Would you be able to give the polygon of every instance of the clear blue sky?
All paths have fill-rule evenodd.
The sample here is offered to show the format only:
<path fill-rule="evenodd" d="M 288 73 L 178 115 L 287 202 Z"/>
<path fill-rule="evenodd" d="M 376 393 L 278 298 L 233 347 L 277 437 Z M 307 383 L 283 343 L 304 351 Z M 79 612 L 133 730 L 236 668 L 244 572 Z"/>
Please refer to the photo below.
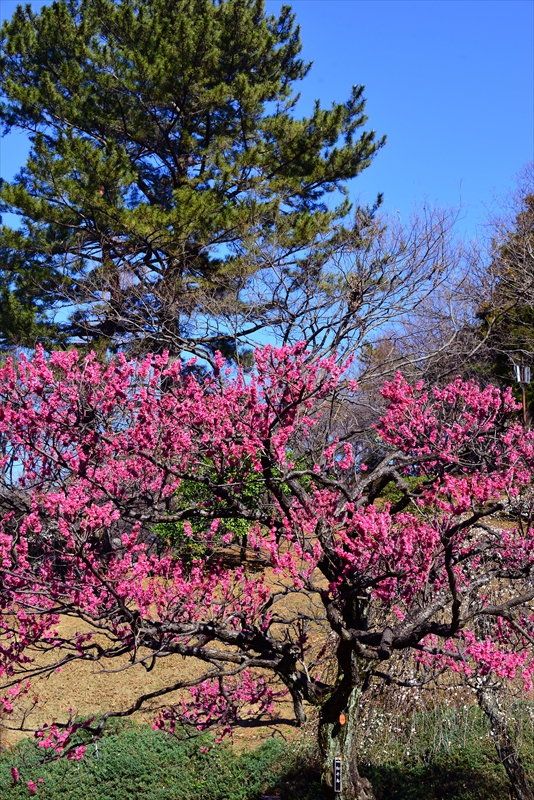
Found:
<path fill-rule="evenodd" d="M 323 105 L 347 99 L 352 84 L 366 85 L 368 126 L 389 139 L 371 167 L 351 185 L 351 197 L 371 202 L 379 191 L 384 192 L 386 207 L 406 217 L 413 205 L 427 199 L 445 206 L 465 205 L 464 231 L 473 233 L 477 223 L 483 221 L 495 197 L 513 186 L 515 176 L 526 162 L 534 159 L 534 0 L 293 0 L 291 4 L 301 26 L 304 58 L 315 62 L 309 75 L 301 85 L 302 98 L 297 111 L 303 114 L 310 112 L 316 97 Z M 0 172 L 8 179 L 23 162 L 25 149 L 23 137 L 11 136 L 1 143 Z M 11 17 L 17 3 L 12 0 L 0 0 L 1 18 Z M 283 5 L 279 0 L 266 0 L 267 11 L 274 13 Z"/>
<path fill-rule="evenodd" d="M 309 112 L 316 96 L 325 103 L 347 99 L 352 84 L 364 84 L 369 127 L 387 136 L 387 143 L 370 168 L 353 182 L 352 194 L 371 201 L 379 190 L 384 192 L 386 206 L 405 217 L 413 206 L 425 197 L 444 206 L 465 204 L 464 228 L 470 233 L 483 218 L 495 195 L 508 191 L 522 166 L 534 158 L 534 2 L 530 0 L 294 0 L 293 7 L 301 27 L 304 57 L 315 62 L 302 88 L 301 112 Z M 268 0 L 267 7 L 273 13 L 283 4 L 277 0 Z"/>

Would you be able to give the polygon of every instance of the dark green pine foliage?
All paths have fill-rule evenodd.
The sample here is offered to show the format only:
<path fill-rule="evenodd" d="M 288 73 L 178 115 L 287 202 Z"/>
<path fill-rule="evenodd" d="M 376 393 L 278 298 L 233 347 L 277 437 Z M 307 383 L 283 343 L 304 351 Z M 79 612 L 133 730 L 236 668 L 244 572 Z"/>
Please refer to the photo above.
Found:
<path fill-rule="evenodd" d="M 345 183 L 367 167 L 383 141 L 360 129 L 365 125 L 363 87 L 354 87 L 348 100 L 325 109 L 317 102 L 310 118 L 294 119 L 294 84 L 305 77 L 310 67 L 301 60 L 299 29 L 288 6 L 277 17 L 265 15 L 263 0 L 58 0 L 36 13 L 27 5 L 3 25 L 0 42 L 1 118 L 5 131 L 22 130 L 28 133 L 32 148 L 25 166 L 11 183 L 4 182 L 0 191 L 1 208 L 23 218 L 20 233 L 4 225 L 0 233 L 3 343 L 40 338 L 117 347 L 200 351 L 238 348 L 240 334 L 266 322 L 269 308 L 253 308 L 247 298 L 247 287 L 266 263 L 257 254 L 262 242 L 284 254 L 306 253 L 298 266 L 313 271 L 315 258 L 324 265 L 340 234 L 336 222 L 348 211 Z M 43 326 L 42 309 L 59 310 L 60 325 Z M 219 320 L 233 317 L 239 321 L 232 336 Z M 334 191 L 338 204 L 324 202 Z"/>

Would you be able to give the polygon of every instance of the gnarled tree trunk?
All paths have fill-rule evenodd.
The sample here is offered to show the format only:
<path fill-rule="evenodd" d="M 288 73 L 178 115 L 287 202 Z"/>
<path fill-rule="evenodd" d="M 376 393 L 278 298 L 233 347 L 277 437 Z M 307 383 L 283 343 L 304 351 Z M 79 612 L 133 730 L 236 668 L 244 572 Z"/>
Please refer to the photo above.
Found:
<path fill-rule="evenodd" d="M 508 775 L 515 797 L 519 800 L 534 800 L 534 795 L 521 762 L 516 745 L 509 730 L 505 712 L 499 707 L 493 691 L 486 687 L 479 687 L 476 692 L 479 705 L 490 721 L 492 734 L 498 755 Z"/>
<path fill-rule="evenodd" d="M 358 709 L 361 690 L 356 688 L 351 691 L 346 707 L 340 710 L 335 702 L 330 701 L 325 704 L 321 710 L 319 729 L 319 743 L 322 761 L 322 783 L 325 800 L 376 800 L 370 782 L 359 774 L 357 765 L 356 738 L 358 719 Z M 341 785 L 341 791 L 335 791 L 334 763 L 336 758 L 340 759 Z"/>

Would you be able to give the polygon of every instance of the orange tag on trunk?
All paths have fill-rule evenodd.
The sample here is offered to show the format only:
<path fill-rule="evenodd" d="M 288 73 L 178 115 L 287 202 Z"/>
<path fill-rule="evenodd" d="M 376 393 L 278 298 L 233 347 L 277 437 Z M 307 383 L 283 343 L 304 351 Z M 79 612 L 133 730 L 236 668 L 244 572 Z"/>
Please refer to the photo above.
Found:
<path fill-rule="evenodd" d="M 344 725 L 346 721 L 346 718 L 344 714 L 342 712 L 339 717 L 339 723 L 342 725 Z"/>

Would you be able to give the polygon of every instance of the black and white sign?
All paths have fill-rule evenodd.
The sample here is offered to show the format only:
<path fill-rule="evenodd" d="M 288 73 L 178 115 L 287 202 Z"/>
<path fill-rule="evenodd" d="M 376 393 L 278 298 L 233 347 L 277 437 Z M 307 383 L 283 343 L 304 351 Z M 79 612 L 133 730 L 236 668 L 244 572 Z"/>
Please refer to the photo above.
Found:
<path fill-rule="evenodd" d="M 334 792 L 339 793 L 342 791 L 342 770 L 341 765 L 342 763 L 340 758 L 334 758 Z"/>

